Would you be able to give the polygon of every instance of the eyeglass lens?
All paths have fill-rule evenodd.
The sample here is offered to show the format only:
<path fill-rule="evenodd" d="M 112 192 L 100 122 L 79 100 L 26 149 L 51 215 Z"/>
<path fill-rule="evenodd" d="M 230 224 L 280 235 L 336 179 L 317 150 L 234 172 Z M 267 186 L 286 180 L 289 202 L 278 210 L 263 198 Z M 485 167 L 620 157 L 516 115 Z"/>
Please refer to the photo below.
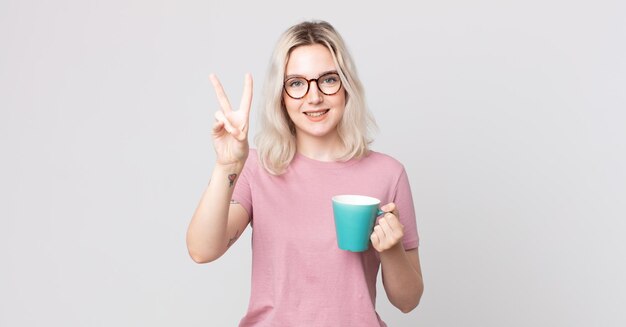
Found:
<path fill-rule="evenodd" d="M 311 81 L 315 81 L 318 88 L 324 95 L 332 95 L 338 92 L 341 86 L 341 81 L 339 75 L 336 73 L 330 73 L 321 76 L 316 79 L 312 79 L 308 80 L 303 77 L 293 77 L 285 81 L 284 88 L 288 95 L 293 98 L 298 99 L 304 97 L 308 93 Z"/>

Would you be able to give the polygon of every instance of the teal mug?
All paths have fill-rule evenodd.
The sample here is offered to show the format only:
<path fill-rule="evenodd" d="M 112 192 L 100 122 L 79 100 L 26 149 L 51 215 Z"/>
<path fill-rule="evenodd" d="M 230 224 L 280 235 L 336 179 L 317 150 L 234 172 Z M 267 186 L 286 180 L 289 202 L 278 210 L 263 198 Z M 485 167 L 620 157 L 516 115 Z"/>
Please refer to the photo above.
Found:
<path fill-rule="evenodd" d="M 362 252 L 368 249 L 373 228 L 377 217 L 385 213 L 379 209 L 380 200 L 372 197 L 357 195 L 337 195 L 332 198 L 333 211 L 338 245 L 340 249 L 355 252 Z"/>

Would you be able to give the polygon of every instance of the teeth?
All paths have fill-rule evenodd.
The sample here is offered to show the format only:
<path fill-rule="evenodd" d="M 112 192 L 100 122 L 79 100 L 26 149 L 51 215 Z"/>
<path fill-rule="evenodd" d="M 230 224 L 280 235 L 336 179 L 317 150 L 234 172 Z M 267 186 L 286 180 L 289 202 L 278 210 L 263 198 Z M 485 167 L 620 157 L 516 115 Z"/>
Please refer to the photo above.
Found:
<path fill-rule="evenodd" d="M 329 110 L 325 110 L 325 111 L 309 113 L 310 112 L 305 112 L 306 115 L 313 117 L 319 117 L 327 113 L 328 111 Z"/>

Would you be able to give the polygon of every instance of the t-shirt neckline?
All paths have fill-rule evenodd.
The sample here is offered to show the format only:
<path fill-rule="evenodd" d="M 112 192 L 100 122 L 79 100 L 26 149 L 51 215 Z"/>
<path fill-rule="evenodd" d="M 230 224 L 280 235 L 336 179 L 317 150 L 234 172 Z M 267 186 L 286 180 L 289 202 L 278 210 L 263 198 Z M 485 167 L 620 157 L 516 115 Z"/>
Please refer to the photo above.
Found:
<path fill-rule="evenodd" d="M 315 167 L 315 168 L 328 169 L 332 169 L 343 168 L 351 166 L 355 164 L 361 160 L 353 158 L 346 161 L 323 161 L 310 158 L 296 151 L 292 164 L 303 164 Z"/>

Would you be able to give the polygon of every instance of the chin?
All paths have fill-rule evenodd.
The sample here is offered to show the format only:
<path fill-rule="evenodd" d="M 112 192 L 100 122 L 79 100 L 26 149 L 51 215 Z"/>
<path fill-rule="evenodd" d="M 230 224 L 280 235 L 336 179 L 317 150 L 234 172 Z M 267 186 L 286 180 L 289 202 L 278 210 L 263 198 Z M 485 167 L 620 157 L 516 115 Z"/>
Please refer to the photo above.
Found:
<path fill-rule="evenodd" d="M 336 125 L 332 126 L 333 127 L 327 126 L 321 127 L 321 126 L 317 128 L 308 128 L 300 129 L 300 132 L 311 136 L 318 137 L 325 137 L 331 134 L 336 133 Z"/>

